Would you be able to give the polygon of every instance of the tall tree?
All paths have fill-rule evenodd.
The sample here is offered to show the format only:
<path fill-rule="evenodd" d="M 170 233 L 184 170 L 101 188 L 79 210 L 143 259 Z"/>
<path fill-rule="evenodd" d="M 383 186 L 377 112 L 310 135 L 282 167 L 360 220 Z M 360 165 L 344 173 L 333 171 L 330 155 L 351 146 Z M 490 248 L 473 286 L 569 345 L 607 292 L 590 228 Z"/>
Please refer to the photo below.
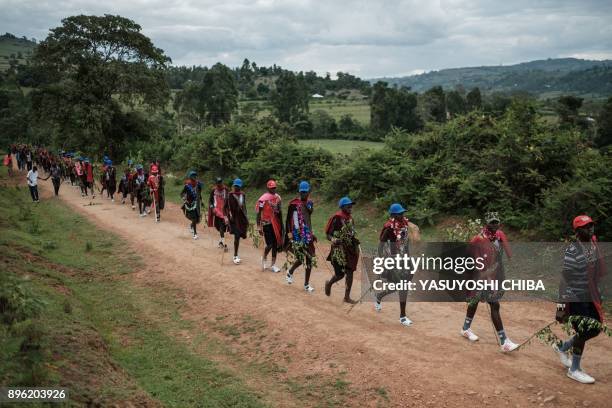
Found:
<path fill-rule="evenodd" d="M 448 111 L 451 116 L 454 116 L 462 114 L 466 112 L 467 105 L 465 100 L 459 91 L 455 90 L 447 92 L 446 98 L 446 102 Z"/>
<path fill-rule="evenodd" d="M 422 105 L 422 113 L 426 121 L 433 121 L 441 123 L 446 121 L 446 100 L 444 91 L 441 86 L 435 86 L 423 93 L 421 97 Z"/>
<path fill-rule="evenodd" d="M 406 88 L 389 88 L 387 82 L 379 81 L 372 88 L 372 95 L 370 100 L 371 124 L 372 129 L 386 132 L 392 127 L 398 127 L 410 131 L 414 131 L 420 128 L 422 124 L 416 111 L 417 105 L 417 95 Z"/>
<path fill-rule="evenodd" d="M 604 105 L 601 110 L 598 117 L 596 143 L 598 147 L 603 147 L 612 145 L 612 97 L 610 97 Z"/>
<path fill-rule="evenodd" d="M 297 75 L 290 71 L 283 71 L 276 80 L 275 89 L 271 92 L 270 99 L 273 107 L 274 113 L 280 122 L 289 123 L 294 123 L 304 117 L 308 112 L 308 107 L 309 97 L 307 87 L 302 72 Z"/>
<path fill-rule="evenodd" d="M 478 87 L 474 87 L 466 96 L 467 109 L 470 111 L 477 110 L 482 108 L 482 98 L 480 90 Z"/>
<path fill-rule="evenodd" d="M 54 130 L 53 136 L 56 143 L 88 151 L 101 153 L 107 149 L 113 154 L 127 141 L 123 138 L 124 132 L 117 132 L 125 116 L 124 109 L 139 105 L 152 109 L 164 107 L 169 97 L 169 92 L 164 76 L 164 71 L 171 60 L 143 34 L 139 25 L 130 19 L 109 14 L 102 16 L 77 15 L 63 19 L 60 27 L 52 29 L 48 37 L 38 45 L 33 60 L 34 64 L 46 74 L 48 81 L 32 94 L 35 117 L 53 126 Z"/>
<path fill-rule="evenodd" d="M 566 95 L 559 98 L 557 102 L 556 109 L 557 113 L 558 113 L 561 125 L 568 126 L 572 126 L 577 124 L 579 115 L 578 111 L 582 105 L 584 99 L 570 95 Z"/>

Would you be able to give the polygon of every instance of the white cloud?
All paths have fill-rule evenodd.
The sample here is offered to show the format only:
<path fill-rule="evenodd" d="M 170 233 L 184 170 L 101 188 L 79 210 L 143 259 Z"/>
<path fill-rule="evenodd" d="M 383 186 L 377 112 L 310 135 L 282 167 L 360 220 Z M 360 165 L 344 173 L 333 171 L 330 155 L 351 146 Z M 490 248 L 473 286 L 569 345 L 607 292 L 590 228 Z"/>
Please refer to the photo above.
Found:
<path fill-rule="evenodd" d="M 262 65 L 278 64 L 294 70 L 314 70 L 320 73 L 344 70 L 365 77 L 403 74 L 450 67 L 506 64 L 541 58 L 571 56 L 609 58 L 612 51 L 612 1 L 525 0 L 509 1 L 457 0 L 423 1 L 417 0 L 379 1 L 299 0 L 132 0 L 110 0 L 103 2 L 91 0 L 42 1 L 38 0 L 0 0 L 0 30 L 42 39 L 50 29 L 59 25 L 62 18 L 74 14 L 119 14 L 134 20 L 143 27 L 143 32 L 170 56 L 175 64 L 195 64 L 210 65 L 220 61 L 229 65 L 238 65 L 245 57 Z"/>

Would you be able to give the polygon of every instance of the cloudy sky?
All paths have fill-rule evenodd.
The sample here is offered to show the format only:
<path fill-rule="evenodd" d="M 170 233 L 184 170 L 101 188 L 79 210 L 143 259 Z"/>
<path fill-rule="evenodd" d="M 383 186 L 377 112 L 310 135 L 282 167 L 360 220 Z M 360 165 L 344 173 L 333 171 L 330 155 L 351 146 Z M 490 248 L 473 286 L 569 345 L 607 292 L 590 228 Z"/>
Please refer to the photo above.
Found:
<path fill-rule="evenodd" d="M 451 67 L 509 64 L 536 59 L 563 57 L 598 59 L 612 58 L 612 0 L 576 0 L 440 0 L 380 0 L 358 1 L 331 0 L 199 0 L 0 0 L 0 31 L 43 39 L 50 28 L 58 26 L 63 17 L 78 14 L 118 14 L 133 19 L 143 27 L 143 31 L 178 65 L 210 65 L 219 61 L 232 66 L 239 65 L 245 57 L 262 65 L 278 64 L 292 70 L 313 70 L 319 73 L 345 71 L 366 78 L 382 76 L 398 76 Z"/>

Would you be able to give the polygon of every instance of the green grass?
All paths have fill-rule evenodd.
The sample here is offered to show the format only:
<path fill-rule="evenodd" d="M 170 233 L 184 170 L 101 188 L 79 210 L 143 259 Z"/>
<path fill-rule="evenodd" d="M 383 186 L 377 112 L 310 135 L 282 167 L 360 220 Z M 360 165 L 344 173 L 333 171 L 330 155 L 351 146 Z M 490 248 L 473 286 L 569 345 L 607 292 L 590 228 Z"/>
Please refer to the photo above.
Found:
<path fill-rule="evenodd" d="M 370 121 L 370 110 L 369 101 L 365 100 L 352 100 L 330 99 L 325 99 L 321 101 L 311 99 L 309 102 L 309 111 L 313 112 L 317 110 L 322 110 L 328 113 L 337 121 L 343 116 L 347 114 L 352 115 L 355 120 L 365 126 L 369 125 Z M 259 118 L 271 115 L 271 107 L 268 101 L 241 101 L 239 104 L 239 109 L 246 104 L 258 104 L 260 108 Z"/>
<path fill-rule="evenodd" d="M 375 150 L 382 149 L 385 144 L 381 142 L 363 141 L 347 140 L 325 139 L 300 139 L 299 143 L 306 145 L 320 147 L 334 154 L 341 154 L 350 155 L 354 150 L 362 148 Z"/>

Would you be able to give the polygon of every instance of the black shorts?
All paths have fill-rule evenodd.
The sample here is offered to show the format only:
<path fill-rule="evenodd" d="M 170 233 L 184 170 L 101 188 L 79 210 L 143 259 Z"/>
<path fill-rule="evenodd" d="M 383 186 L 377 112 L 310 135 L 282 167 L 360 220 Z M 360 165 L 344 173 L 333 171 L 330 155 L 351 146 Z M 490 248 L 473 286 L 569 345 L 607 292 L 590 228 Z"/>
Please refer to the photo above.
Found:
<path fill-rule="evenodd" d="M 272 224 L 265 224 L 264 223 L 263 228 L 264 237 L 266 245 L 267 246 L 277 247 L 278 245 Z"/>

